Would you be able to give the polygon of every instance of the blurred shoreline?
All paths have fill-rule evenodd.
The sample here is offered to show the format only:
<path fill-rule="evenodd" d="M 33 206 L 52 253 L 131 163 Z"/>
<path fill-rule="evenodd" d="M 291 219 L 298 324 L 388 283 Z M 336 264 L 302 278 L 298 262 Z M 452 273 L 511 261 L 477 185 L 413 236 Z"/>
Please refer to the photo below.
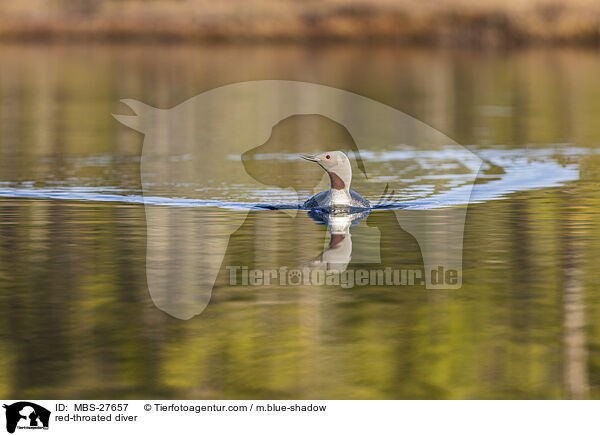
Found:
<path fill-rule="evenodd" d="M 16 0 L 4 0 L 0 5 L 0 41 L 87 41 L 94 40 L 116 42 L 127 41 L 250 42 L 366 42 L 444 46 L 506 47 L 525 45 L 600 45 L 600 2 L 588 0 L 574 0 L 568 3 L 560 3 L 554 0 L 499 1 L 445 0 L 436 3 L 420 0 L 380 0 L 343 2 L 336 0 L 315 1 L 281 0 L 262 0 L 250 2 L 235 0 L 212 2 L 201 0 L 154 1 L 132 0 L 33 0 L 25 4 Z"/>

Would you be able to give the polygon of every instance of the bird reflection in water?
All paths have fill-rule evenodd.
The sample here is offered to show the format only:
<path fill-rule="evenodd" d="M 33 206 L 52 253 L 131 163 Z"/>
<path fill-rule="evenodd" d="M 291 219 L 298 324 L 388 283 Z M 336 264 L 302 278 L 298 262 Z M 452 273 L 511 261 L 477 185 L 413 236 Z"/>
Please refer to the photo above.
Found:
<path fill-rule="evenodd" d="M 314 221 L 327 226 L 331 236 L 328 247 L 318 256 L 307 264 L 314 268 L 321 268 L 330 271 L 334 271 L 341 272 L 345 271 L 352 257 L 352 242 L 350 228 L 365 219 L 369 214 L 369 210 L 361 210 L 353 213 L 353 210 L 327 213 L 319 210 L 312 210 L 307 213 Z"/>

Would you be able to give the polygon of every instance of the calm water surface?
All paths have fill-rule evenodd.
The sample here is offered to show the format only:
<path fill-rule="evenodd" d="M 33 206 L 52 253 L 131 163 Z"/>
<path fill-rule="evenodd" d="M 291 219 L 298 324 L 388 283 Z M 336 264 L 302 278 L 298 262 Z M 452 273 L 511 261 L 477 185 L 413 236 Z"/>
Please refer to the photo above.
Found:
<path fill-rule="evenodd" d="M 593 51 L 523 51 L 507 53 L 459 52 L 340 46 L 334 48 L 194 46 L 0 46 L 0 398 L 217 398 L 600 398 L 600 274 L 596 263 L 600 252 L 599 198 L 600 166 L 600 54 Z M 165 186 L 164 195 L 150 200 L 156 208 L 182 207 L 190 211 L 189 225 L 215 225 L 244 216 L 242 226 L 232 235 L 210 304 L 198 317 L 182 322 L 157 309 L 149 295 L 146 279 L 146 218 L 140 181 L 140 155 L 143 136 L 118 124 L 110 114 L 129 111 L 118 100 L 133 97 L 159 108 L 170 108 L 205 90 L 235 82 L 262 79 L 303 80 L 349 90 L 393 106 L 429 124 L 477 154 L 484 162 L 468 209 L 464 243 L 463 288 L 436 292 L 421 285 L 395 287 L 369 286 L 347 289 L 337 286 L 229 286 L 225 264 L 269 268 L 309 261 L 321 253 L 328 228 L 316 224 L 305 212 L 247 210 L 256 203 L 279 204 L 292 201 L 288 194 L 276 188 L 258 191 L 227 183 L 195 187 L 198 198 L 182 198 Z M 465 169 L 434 149 L 415 152 L 400 144 L 362 154 L 375 169 L 372 179 L 396 184 L 395 200 L 413 209 L 468 207 L 454 202 L 450 191 L 464 182 Z M 382 266 L 420 267 L 423 258 L 416 240 L 399 226 L 391 209 L 372 212 L 355 230 L 375 228 L 386 238 L 361 240 L 368 250 L 379 248 Z M 276 165 L 286 165 L 290 179 L 310 186 L 317 175 L 287 153 L 259 157 Z M 360 192 L 375 202 L 381 193 L 364 183 Z M 419 168 L 445 169 L 436 177 L 421 177 Z M 203 209 L 202 221 L 194 217 L 194 209 Z M 355 258 L 349 267 L 361 266 Z"/>

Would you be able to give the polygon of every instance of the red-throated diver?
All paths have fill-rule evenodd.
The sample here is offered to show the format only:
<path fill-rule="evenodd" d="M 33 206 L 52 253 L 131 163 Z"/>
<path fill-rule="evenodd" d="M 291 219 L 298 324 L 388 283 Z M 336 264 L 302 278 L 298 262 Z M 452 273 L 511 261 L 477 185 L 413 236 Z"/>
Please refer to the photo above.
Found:
<path fill-rule="evenodd" d="M 314 155 L 301 155 L 302 158 L 317 163 L 326 171 L 330 178 L 331 185 L 329 190 L 318 193 L 306 201 L 303 205 L 303 209 L 314 209 L 319 208 L 331 211 L 338 209 L 358 208 L 367 209 L 371 207 L 370 202 L 362 197 L 357 193 L 349 189 L 352 177 L 352 171 L 349 159 L 346 154 L 340 151 L 332 151 Z"/>

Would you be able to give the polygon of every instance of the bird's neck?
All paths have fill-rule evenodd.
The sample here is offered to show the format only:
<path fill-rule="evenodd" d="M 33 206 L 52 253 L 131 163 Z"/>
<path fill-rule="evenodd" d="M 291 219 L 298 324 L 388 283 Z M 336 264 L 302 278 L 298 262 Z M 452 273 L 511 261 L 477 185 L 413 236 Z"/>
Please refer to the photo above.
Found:
<path fill-rule="evenodd" d="M 330 190 L 331 200 L 333 204 L 339 204 L 341 205 L 350 204 L 351 198 L 350 194 L 350 190 L 351 172 L 349 175 L 347 171 L 337 171 L 333 170 L 328 172 L 330 179 Z"/>

